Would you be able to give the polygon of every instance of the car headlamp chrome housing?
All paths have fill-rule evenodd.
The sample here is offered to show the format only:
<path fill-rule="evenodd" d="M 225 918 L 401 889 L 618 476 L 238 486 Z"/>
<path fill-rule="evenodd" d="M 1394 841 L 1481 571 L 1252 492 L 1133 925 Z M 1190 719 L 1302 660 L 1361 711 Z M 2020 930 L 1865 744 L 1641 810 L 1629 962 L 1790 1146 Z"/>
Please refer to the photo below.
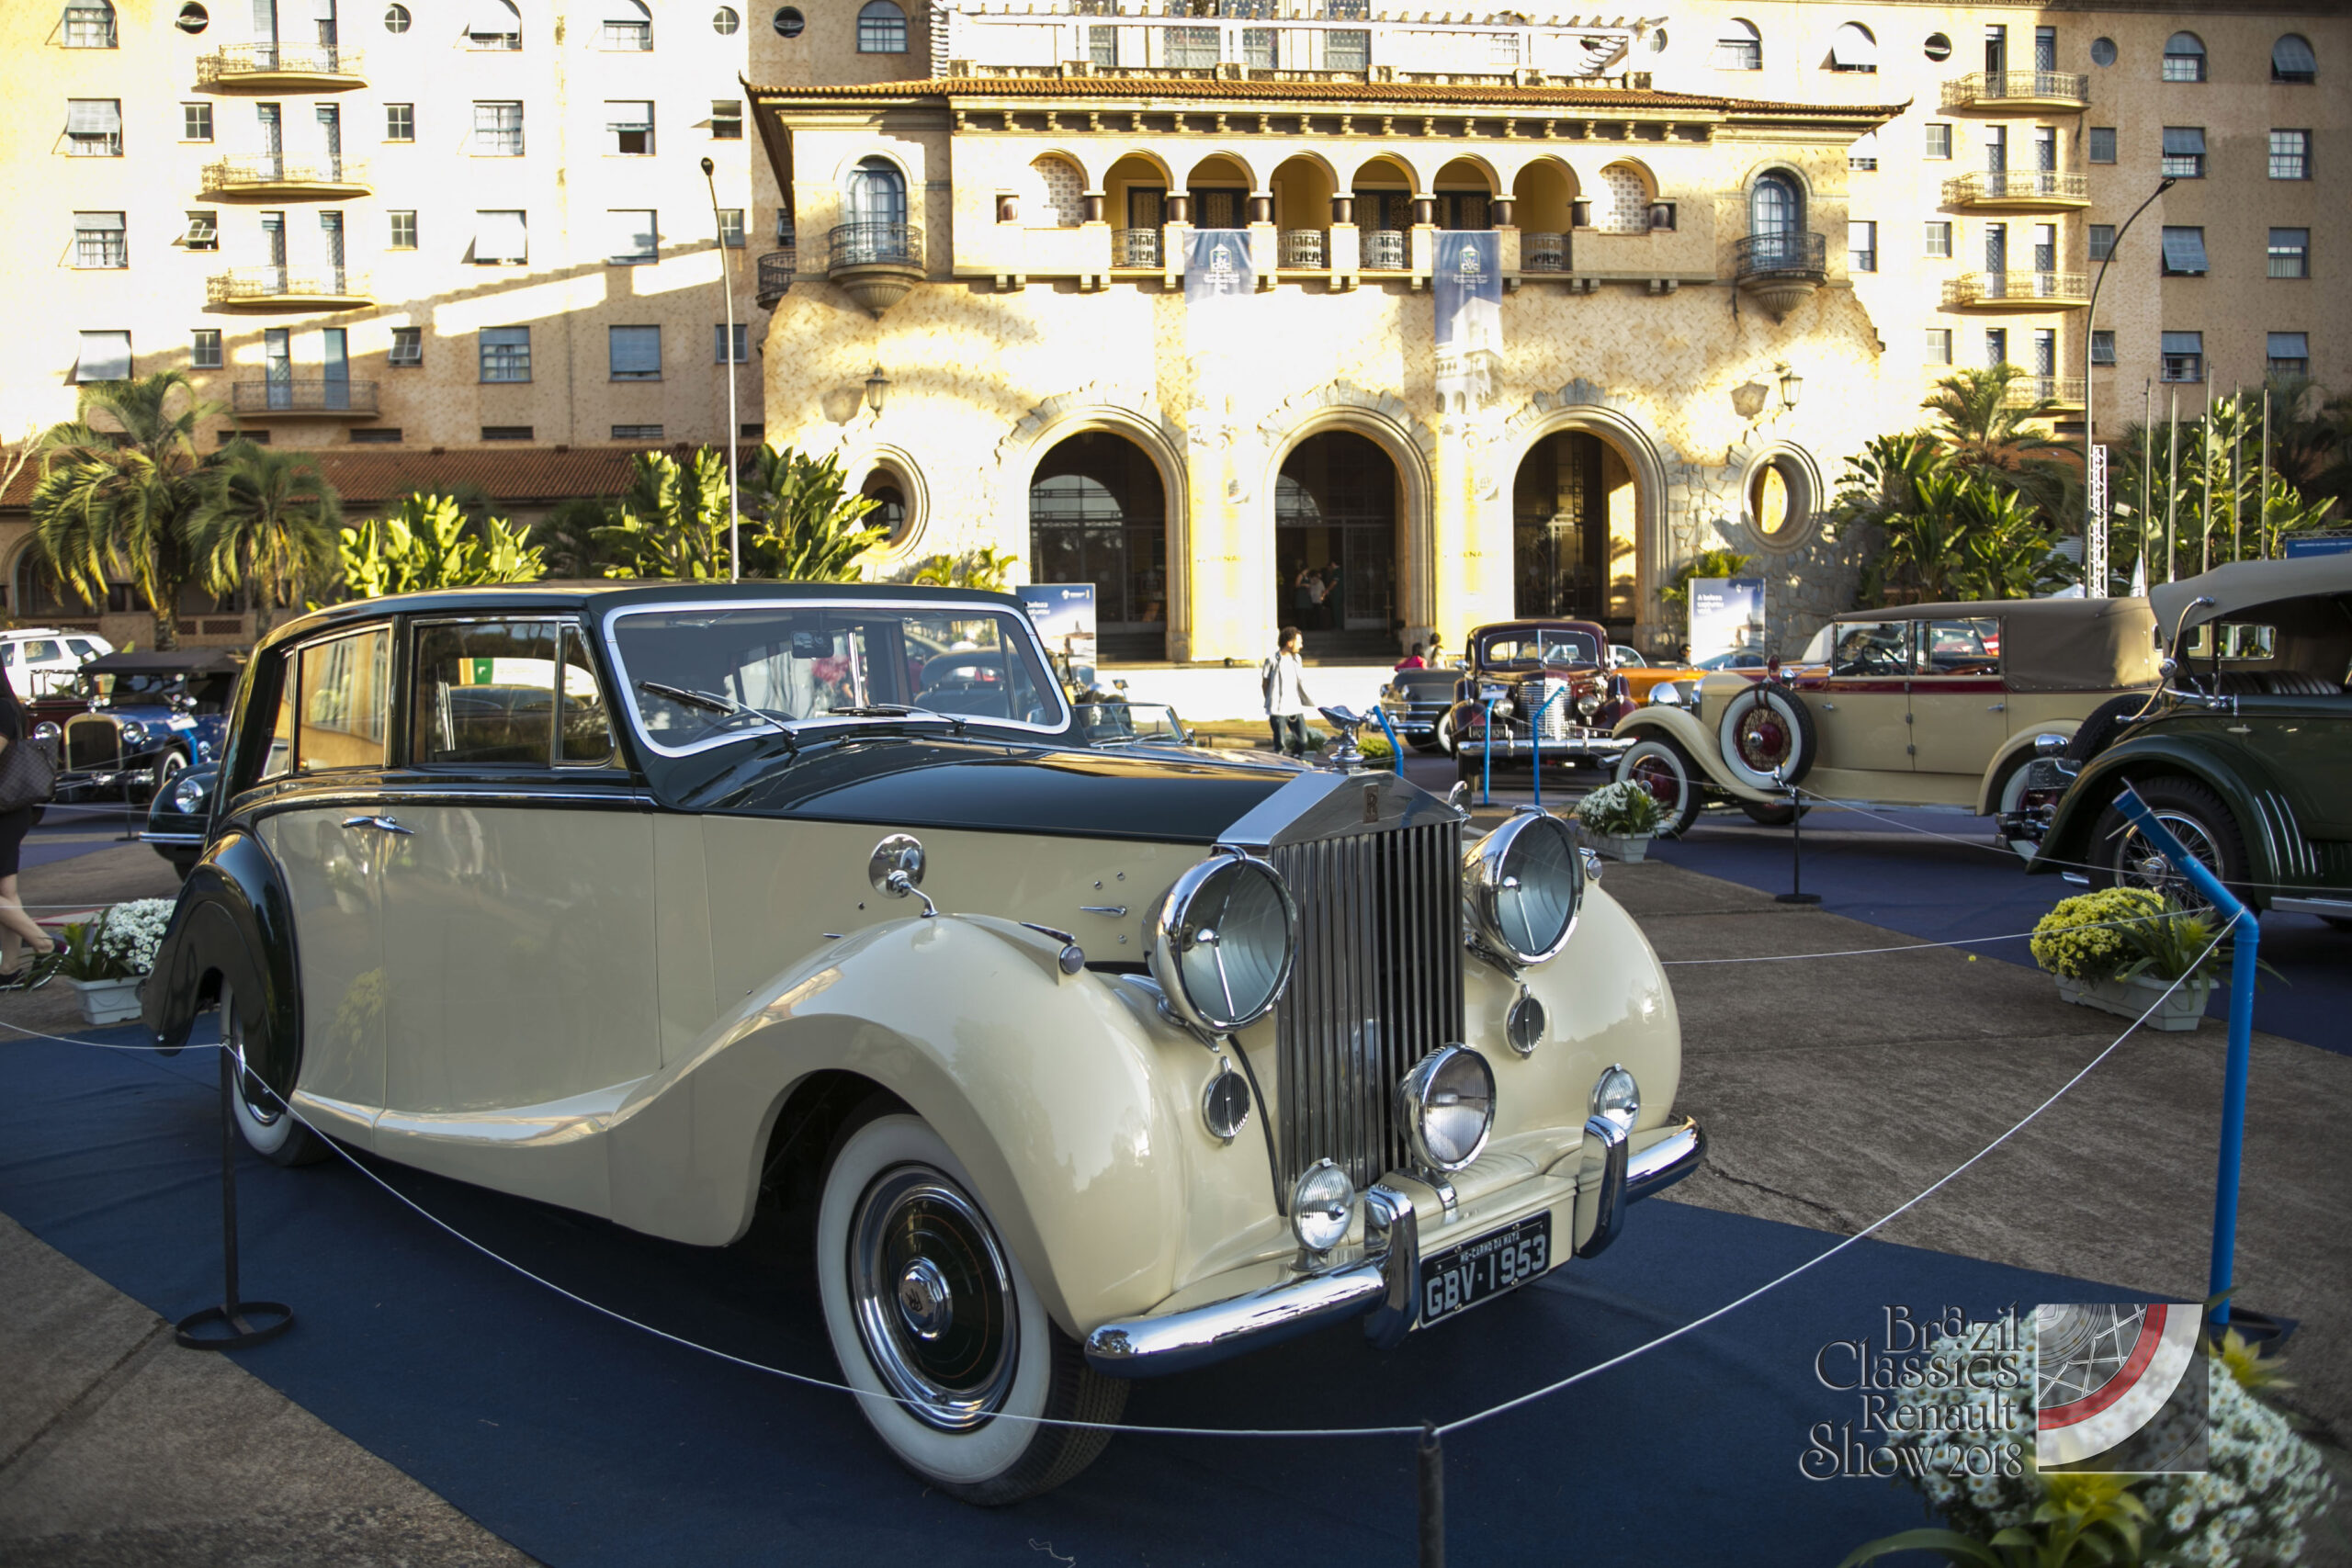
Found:
<path fill-rule="evenodd" d="M 1227 1034 L 1248 1026 L 1271 1011 L 1288 983 L 1296 952 L 1296 912 L 1294 898 L 1279 874 L 1266 862 L 1235 852 L 1224 851 L 1182 874 L 1161 901 L 1154 918 L 1148 966 L 1178 1020 L 1207 1034 Z"/>
<path fill-rule="evenodd" d="M 1580 716 L 1589 719 L 1598 711 L 1603 699 L 1598 691 L 1590 691 L 1579 695 L 1575 702 L 1576 707 Z"/>
<path fill-rule="evenodd" d="M 33 739 L 39 742 L 57 743 L 62 739 L 62 728 L 53 721 L 44 720 L 34 726 Z"/>
<path fill-rule="evenodd" d="M 1408 1074 L 1399 1089 L 1400 1109 L 1414 1156 L 1424 1170 L 1444 1173 L 1458 1171 L 1474 1162 L 1486 1146 L 1496 1113 L 1493 1071 L 1481 1054 L 1464 1044 L 1444 1044 L 1427 1055 Z"/>
<path fill-rule="evenodd" d="M 170 798 L 174 809 L 184 814 L 194 815 L 201 810 L 209 794 L 209 786 L 202 776 L 193 773 L 184 773 L 173 786 Z"/>
<path fill-rule="evenodd" d="M 1675 706 L 1679 707 L 1687 705 L 1688 699 L 1680 684 L 1671 680 L 1659 682 L 1651 688 L 1647 700 L 1650 705 Z"/>
<path fill-rule="evenodd" d="M 1465 850 L 1463 874 L 1473 947 L 1482 953 L 1517 966 L 1542 963 L 1558 954 L 1573 931 L 1586 887 L 1586 869 L 1567 823 L 1549 815 L 1531 812 L 1514 816 Z"/>
<path fill-rule="evenodd" d="M 121 741 L 126 748 L 137 748 L 145 744 L 147 738 L 146 728 L 139 721 L 127 719 L 120 722 L 119 731 Z"/>
<path fill-rule="evenodd" d="M 1311 1254 L 1326 1253 L 1344 1240 L 1351 1222 L 1355 1193 L 1350 1178 L 1329 1157 L 1319 1160 L 1301 1174 L 1292 1195 L 1291 1215 L 1294 1231 L 1302 1247 Z"/>
<path fill-rule="evenodd" d="M 1608 1119 L 1629 1133 L 1639 1118 L 1641 1104 L 1640 1089 L 1634 1076 L 1621 1064 L 1612 1064 L 1597 1079 L 1590 1101 L 1590 1115 Z"/>

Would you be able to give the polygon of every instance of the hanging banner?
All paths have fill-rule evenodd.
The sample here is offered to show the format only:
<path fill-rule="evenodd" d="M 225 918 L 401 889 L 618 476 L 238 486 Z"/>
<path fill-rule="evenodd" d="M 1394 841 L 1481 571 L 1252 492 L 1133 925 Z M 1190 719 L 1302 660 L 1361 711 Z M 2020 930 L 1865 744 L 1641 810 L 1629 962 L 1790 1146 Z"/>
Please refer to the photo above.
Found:
<path fill-rule="evenodd" d="M 1193 355 L 1232 355 L 1241 350 L 1243 315 L 1235 303 L 1253 293 L 1255 286 L 1248 230 L 1204 229 L 1191 232 L 1184 277 L 1188 346 Z"/>
<path fill-rule="evenodd" d="M 1028 612 L 1063 681 L 1082 689 L 1094 685 L 1097 655 L 1096 587 L 1094 583 L 1021 585 L 1014 590 Z"/>
<path fill-rule="evenodd" d="M 1436 387 L 1442 412 L 1468 412 L 1491 393 L 1502 347 L 1499 236 L 1490 231 L 1440 231 L 1436 235 L 1435 270 L 1431 282 L 1435 310 Z"/>

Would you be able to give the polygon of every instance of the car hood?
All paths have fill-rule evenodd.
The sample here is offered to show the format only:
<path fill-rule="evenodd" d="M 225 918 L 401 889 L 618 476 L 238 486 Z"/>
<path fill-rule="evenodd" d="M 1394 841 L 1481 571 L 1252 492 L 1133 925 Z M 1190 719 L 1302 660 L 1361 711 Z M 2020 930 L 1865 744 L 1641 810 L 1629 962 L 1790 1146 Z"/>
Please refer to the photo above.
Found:
<path fill-rule="evenodd" d="M 193 724 L 194 718 L 163 705 L 112 705 L 88 710 L 98 716 L 135 721 L 146 726 Z"/>

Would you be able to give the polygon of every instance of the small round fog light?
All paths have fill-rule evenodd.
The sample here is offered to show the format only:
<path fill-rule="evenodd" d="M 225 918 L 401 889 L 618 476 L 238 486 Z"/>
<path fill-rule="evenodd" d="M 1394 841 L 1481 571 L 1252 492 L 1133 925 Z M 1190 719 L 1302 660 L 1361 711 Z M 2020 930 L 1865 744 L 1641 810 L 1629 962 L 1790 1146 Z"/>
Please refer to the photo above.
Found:
<path fill-rule="evenodd" d="M 1355 1191 L 1347 1175 L 1328 1157 L 1318 1161 L 1301 1175 L 1293 1193 L 1292 1218 L 1295 1232 L 1304 1249 L 1313 1253 L 1326 1253 L 1345 1238 L 1351 1220 Z"/>
<path fill-rule="evenodd" d="M 1591 1100 L 1591 1111 L 1595 1115 L 1607 1117 L 1627 1130 L 1633 1127 L 1640 1113 L 1640 1091 L 1634 1075 L 1622 1065 L 1612 1065 L 1598 1078 Z"/>
<path fill-rule="evenodd" d="M 1232 1069 L 1231 1063 L 1220 1060 L 1220 1071 L 1210 1079 L 1204 1091 L 1202 1111 L 1205 1125 L 1213 1135 L 1229 1144 L 1246 1125 L 1250 1112 L 1250 1100 L 1245 1079 Z"/>
<path fill-rule="evenodd" d="M 1547 1022 L 1546 1009 L 1532 993 L 1522 990 L 1507 1013 L 1506 1037 L 1512 1049 L 1523 1057 L 1531 1055 L 1543 1039 Z"/>

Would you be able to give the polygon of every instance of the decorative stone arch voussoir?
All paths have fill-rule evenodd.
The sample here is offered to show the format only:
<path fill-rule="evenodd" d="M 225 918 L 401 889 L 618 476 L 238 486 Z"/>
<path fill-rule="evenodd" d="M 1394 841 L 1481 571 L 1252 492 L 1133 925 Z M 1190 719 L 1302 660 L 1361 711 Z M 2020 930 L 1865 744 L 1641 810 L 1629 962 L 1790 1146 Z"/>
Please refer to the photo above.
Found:
<path fill-rule="evenodd" d="M 1374 391 L 1342 380 L 1291 397 L 1258 423 L 1257 430 L 1264 455 L 1264 469 L 1255 492 L 1262 499 L 1264 526 L 1270 537 L 1273 530 L 1277 479 L 1289 454 L 1310 436 L 1340 429 L 1366 437 L 1385 453 L 1396 467 L 1403 494 L 1403 541 L 1397 556 L 1408 592 L 1398 613 L 1409 626 L 1433 625 L 1435 604 L 1434 484 L 1431 468 L 1438 435 L 1396 393 Z"/>
<path fill-rule="evenodd" d="M 1684 553 L 1676 523 L 1687 514 L 1695 497 L 1689 479 L 1693 468 L 1657 440 L 1637 404 L 1580 377 L 1552 392 L 1538 392 L 1505 422 L 1497 462 L 1499 474 L 1513 476 L 1539 440 L 1560 431 L 1581 431 L 1600 436 L 1619 450 L 1634 475 L 1641 517 L 1635 577 L 1644 591 L 1637 619 L 1646 623 L 1652 615 L 1646 591 L 1664 580 L 1673 562 Z"/>
<path fill-rule="evenodd" d="M 1035 563 L 1030 559 L 1028 496 L 1035 468 L 1054 446 L 1070 436 L 1095 431 L 1118 434 L 1143 449 L 1160 474 L 1166 508 L 1168 625 L 1190 627 L 1190 504 L 1185 430 L 1161 412 L 1150 389 L 1090 383 L 1043 400 L 1014 423 L 994 449 L 1000 539 L 1017 540 L 1022 564 L 1015 576 L 1025 581 Z"/>

